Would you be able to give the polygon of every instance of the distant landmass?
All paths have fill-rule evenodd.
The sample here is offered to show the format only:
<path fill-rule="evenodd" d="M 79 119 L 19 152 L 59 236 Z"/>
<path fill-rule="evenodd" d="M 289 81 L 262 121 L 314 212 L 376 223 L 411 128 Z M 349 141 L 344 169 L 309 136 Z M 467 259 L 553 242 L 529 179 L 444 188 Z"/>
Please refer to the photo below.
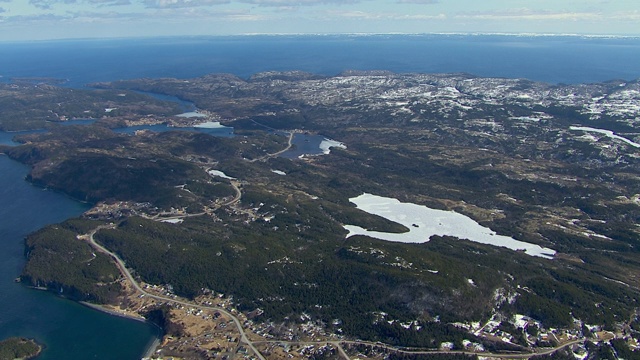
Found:
<path fill-rule="evenodd" d="M 1 152 L 32 167 L 28 180 L 95 205 L 80 218 L 43 228 L 26 239 L 27 264 L 20 278 L 29 285 L 45 287 L 72 299 L 102 304 L 118 313 L 150 319 L 166 329 L 156 355 L 202 358 L 240 353 L 261 358 L 343 356 L 438 356 L 447 357 L 552 354 L 569 358 L 616 352 L 626 359 L 638 356 L 639 243 L 640 197 L 640 82 L 619 80 L 594 84 L 554 85 L 521 79 L 487 78 L 464 74 L 397 74 L 386 71 L 347 71 L 333 77 L 297 71 L 257 73 L 246 79 L 225 73 L 187 79 L 143 79 L 97 83 L 86 89 L 65 89 L 48 84 L 0 83 L 0 104 L 16 111 L 0 117 L 0 129 L 15 130 L 45 128 L 49 131 L 16 135 L 17 146 L 0 146 Z M 325 148 L 296 158 L 283 156 L 301 136 L 322 135 Z M 233 136 L 216 136 L 194 131 L 200 123 L 233 127 Z M 180 116 L 181 107 L 151 94 L 169 95 L 194 104 L 196 116 Z M 167 123 L 177 131 L 157 132 L 143 127 Z M 97 121 L 83 125 L 63 125 L 84 115 Z M 124 126 L 143 126 L 133 134 L 111 131 Z"/>

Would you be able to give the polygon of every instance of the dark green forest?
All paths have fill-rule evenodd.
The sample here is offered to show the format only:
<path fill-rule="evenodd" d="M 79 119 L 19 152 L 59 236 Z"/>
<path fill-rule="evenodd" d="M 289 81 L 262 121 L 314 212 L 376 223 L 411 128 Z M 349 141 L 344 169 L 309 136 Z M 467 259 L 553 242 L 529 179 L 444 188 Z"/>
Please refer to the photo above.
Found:
<path fill-rule="evenodd" d="M 357 338 L 396 345 L 435 348 L 443 341 L 452 341 L 458 350 L 464 339 L 480 342 L 491 351 L 522 350 L 525 334 L 504 322 L 502 329 L 515 337 L 518 346 L 481 340 L 451 323 L 487 320 L 497 312 L 507 319 L 519 313 L 541 321 L 544 328 L 572 328 L 576 319 L 614 331 L 638 309 L 640 235 L 636 226 L 640 220 L 638 165 L 636 149 L 605 138 L 590 143 L 567 129 L 574 124 L 594 125 L 579 107 L 554 103 L 545 105 L 500 99 L 450 113 L 417 95 L 407 106 L 412 115 L 378 101 L 391 87 L 372 97 L 331 98 L 351 85 L 325 91 L 322 98 L 299 91 L 297 82 L 321 78 L 256 78 L 246 81 L 232 76 L 212 75 L 191 81 L 141 80 L 99 86 L 168 93 L 189 100 L 234 126 L 235 137 L 221 138 L 187 132 L 143 133 L 131 136 L 112 132 L 105 119 L 95 125 L 55 127 L 48 133 L 20 136 L 20 146 L 0 148 L 7 155 L 33 167 L 27 180 L 92 203 L 113 205 L 122 200 L 144 205 L 145 217 L 128 214 L 96 216 L 117 226 L 99 231 L 95 239 L 122 258 L 141 282 L 171 285 L 176 294 L 192 299 L 205 288 L 232 296 L 239 310 L 264 310 L 258 321 L 297 322 L 303 313 L 329 330 Z M 75 299 L 108 302 L 120 291 L 116 266 L 76 238 L 102 223 L 85 219 L 75 219 L 40 230 L 26 238 L 27 265 L 21 277 L 26 283 L 47 288 Z M 361 236 L 346 238 L 345 223 L 383 232 L 407 232 L 407 227 L 357 209 L 348 199 L 364 192 L 464 214 L 499 234 L 557 250 L 554 260 L 447 236 L 434 236 L 418 244 L 393 243 Z M 287 137 L 273 129 L 308 131 L 346 143 L 347 149 L 332 149 L 329 155 L 297 159 L 268 156 L 287 146 Z M 159 223 L 158 213 L 178 210 L 192 215 L 179 224 Z M 620 118 L 602 117 L 600 126 L 632 131 Z M 98 109 L 113 100 L 109 89 L 77 98 L 86 103 L 86 96 L 105 97 Z M 522 81 L 513 90 L 545 88 L 549 92 L 564 90 Z M 610 347 L 592 348 L 602 358 L 622 345 L 614 342 Z M 148 112 L 132 106 L 126 118 L 138 119 Z M 542 112 L 545 118 L 527 123 L 516 118 Z M 209 169 L 221 170 L 235 181 L 206 174 Z M 604 85 L 598 91 L 616 92 L 616 84 Z M 413 80 L 409 74 L 397 77 L 409 87 Z M 353 87 L 353 94 L 366 93 L 372 89 Z M 241 195 L 238 202 L 231 201 L 237 188 Z M 163 105 L 153 115 L 171 110 Z"/>

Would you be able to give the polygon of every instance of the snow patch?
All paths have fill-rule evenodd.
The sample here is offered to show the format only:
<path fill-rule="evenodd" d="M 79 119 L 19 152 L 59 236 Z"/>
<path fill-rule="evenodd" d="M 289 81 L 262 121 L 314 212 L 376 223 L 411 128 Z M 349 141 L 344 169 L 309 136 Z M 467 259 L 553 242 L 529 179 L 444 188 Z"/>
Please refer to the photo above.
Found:
<path fill-rule="evenodd" d="M 208 173 L 209 175 L 214 176 L 220 177 L 226 179 L 234 180 L 236 179 L 227 175 L 223 172 L 218 170 L 209 170 Z"/>
<path fill-rule="evenodd" d="M 578 131 L 593 132 L 603 134 L 608 137 L 615 139 L 620 140 L 634 147 L 639 148 L 640 148 L 640 144 L 634 142 L 630 140 L 615 134 L 613 131 L 588 127 L 582 127 L 572 126 L 571 125 L 570 130 Z"/>
<path fill-rule="evenodd" d="M 163 222 L 168 223 L 179 224 L 181 223 L 185 220 L 181 218 L 176 218 L 178 219 L 165 219 L 160 221 Z"/>
<path fill-rule="evenodd" d="M 223 125 L 221 125 L 221 123 L 217 121 L 208 121 L 210 122 L 206 122 L 194 125 L 194 128 L 206 128 L 210 129 L 221 128 L 225 128 L 225 126 Z"/>
<path fill-rule="evenodd" d="M 323 152 L 325 155 L 330 153 L 330 148 L 333 147 L 344 149 L 346 149 L 346 147 L 343 143 L 333 140 L 325 138 L 320 144 L 319 147 Z"/>
<path fill-rule="evenodd" d="M 177 117 L 190 118 L 203 118 L 208 116 L 205 114 L 199 113 L 195 111 L 191 112 L 187 112 L 176 115 Z M 196 127 L 198 127 L 197 124 Z"/>
<path fill-rule="evenodd" d="M 513 250 L 522 251 L 528 255 L 552 259 L 555 254 L 555 250 L 516 240 L 510 237 L 499 235 L 490 229 L 482 226 L 467 216 L 451 211 L 438 210 L 411 203 L 402 203 L 396 199 L 383 197 L 365 193 L 349 200 L 356 204 L 358 208 L 369 213 L 381 216 L 387 219 L 402 224 L 410 230 L 404 233 L 390 233 L 370 231 L 356 225 L 344 225 L 344 229 L 348 230 L 347 238 L 354 235 L 363 235 L 383 240 L 408 243 L 420 243 L 427 242 L 431 236 L 437 235 L 443 236 L 447 235 L 469 240 L 474 242 L 496 246 L 506 247 Z"/>

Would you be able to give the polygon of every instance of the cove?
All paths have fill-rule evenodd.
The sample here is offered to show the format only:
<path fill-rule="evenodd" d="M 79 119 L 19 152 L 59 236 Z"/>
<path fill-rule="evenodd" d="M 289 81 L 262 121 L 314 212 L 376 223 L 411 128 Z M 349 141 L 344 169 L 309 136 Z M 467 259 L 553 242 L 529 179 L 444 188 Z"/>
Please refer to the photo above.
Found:
<path fill-rule="evenodd" d="M 138 359 L 144 355 L 146 349 L 159 335 L 159 329 L 150 324 L 114 316 L 91 309 L 77 303 L 58 297 L 51 293 L 32 289 L 13 281 L 19 275 L 24 265 L 24 236 L 46 225 L 63 221 L 68 218 L 78 216 L 88 209 L 88 205 L 74 200 L 62 194 L 33 186 L 24 180 L 29 168 L 0 154 L 0 233 L 0 326 L 0 338 L 19 336 L 32 338 L 46 346 L 38 360 L 67 359 Z"/>

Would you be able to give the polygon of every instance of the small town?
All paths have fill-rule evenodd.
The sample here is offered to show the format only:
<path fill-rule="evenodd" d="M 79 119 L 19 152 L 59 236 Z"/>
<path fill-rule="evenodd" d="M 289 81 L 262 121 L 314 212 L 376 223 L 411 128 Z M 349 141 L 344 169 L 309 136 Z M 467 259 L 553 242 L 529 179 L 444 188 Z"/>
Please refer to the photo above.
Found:
<path fill-rule="evenodd" d="M 624 339 L 632 351 L 639 348 L 639 343 L 630 334 L 633 330 L 621 323 L 615 332 L 601 330 L 600 326 L 586 326 L 578 322 L 573 329 L 544 329 L 537 320 L 524 316 L 517 316 L 511 319 L 502 319 L 498 313 L 485 323 L 459 324 L 454 325 L 468 330 L 470 334 L 493 341 L 516 345 L 517 341 L 513 335 L 500 329 L 500 324 L 506 320 L 526 336 L 527 346 L 523 352 L 490 353 L 480 344 L 467 340 L 463 341 L 464 348 L 456 350 L 452 342 L 443 342 L 438 349 L 421 349 L 399 348 L 379 343 L 348 339 L 338 334 L 328 334 L 320 324 L 311 321 L 303 315 L 297 323 L 278 324 L 255 321 L 263 312 L 259 309 L 244 314 L 235 309 L 233 299 L 207 289 L 202 289 L 202 295 L 190 300 L 175 295 L 170 285 L 163 286 L 140 283 L 133 285 L 126 275 L 121 281 L 127 295 L 120 298 L 120 306 L 106 305 L 97 308 L 114 314 L 144 320 L 144 315 L 151 310 L 165 308 L 168 316 L 164 331 L 170 331 L 149 350 L 145 359 L 188 359 L 192 358 L 247 359 L 304 359 L 329 353 L 348 359 L 385 359 L 391 353 L 397 352 L 405 355 L 452 354 L 474 355 L 488 359 L 529 358 L 537 355 L 550 354 L 562 348 L 569 348 L 576 359 L 585 359 L 588 354 L 585 343 L 609 342 L 614 339 Z M 584 332 L 585 327 L 589 332 L 588 336 Z"/>

